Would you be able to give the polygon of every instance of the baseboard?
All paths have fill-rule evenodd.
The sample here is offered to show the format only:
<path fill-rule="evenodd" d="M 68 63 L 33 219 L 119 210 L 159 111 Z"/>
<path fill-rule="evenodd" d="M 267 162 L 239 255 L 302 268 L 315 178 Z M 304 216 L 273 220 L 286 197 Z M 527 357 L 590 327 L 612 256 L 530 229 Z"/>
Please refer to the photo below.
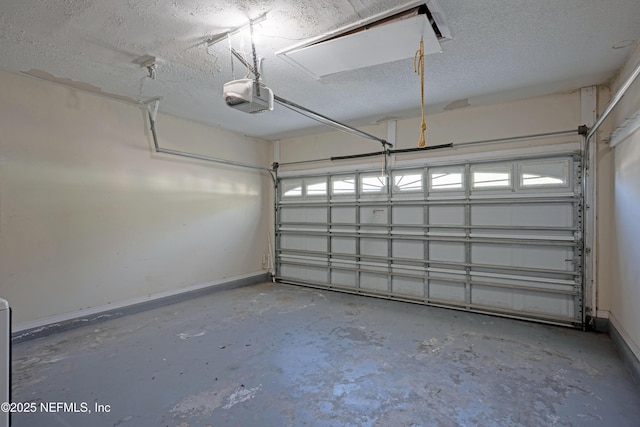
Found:
<path fill-rule="evenodd" d="M 621 356 L 632 377 L 636 384 L 640 385 L 640 361 L 638 358 L 637 354 L 640 354 L 640 350 L 636 348 L 636 353 L 632 348 L 633 344 L 628 335 L 618 323 L 613 315 L 611 315 L 609 325 L 609 334 L 612 339 L 614 345 Z"/>
<path fill-rule="evenodd" d="M 114 304 L 110 304 L 50 317 L 15 325 L 12 332 L 12 343 L 17 343 L 46 336 L 84 326 L 176 303 L 218 291 L 251 285 L 270 280 L 271 274 L 266 273 L 255 273 L 227 278 L 216 281 L 209 282 L 178 289 L 127 300 Z"/>
<path fill-rule="evenodd" d="M 594 319 L 594 323 L 593 327 L 595 331 L 600 332 L 608 332 L 610 327 L 609 314 L 608 312 L 604 312 L 598 311 L 598 316 Z"/>

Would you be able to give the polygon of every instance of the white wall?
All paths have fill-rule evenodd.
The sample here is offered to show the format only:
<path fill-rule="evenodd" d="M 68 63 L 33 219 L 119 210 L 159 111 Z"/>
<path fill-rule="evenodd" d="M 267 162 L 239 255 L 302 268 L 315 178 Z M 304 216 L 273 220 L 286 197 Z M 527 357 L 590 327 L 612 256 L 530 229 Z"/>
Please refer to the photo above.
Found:
<path fill-rule="evenodd" d="M 522 135 L 577 129 L 580 124 L 580 91 L 576 91 L 487 106 L 472 107 L 430 115 L 426 117 L 428 129 L 426 135 L 427 145 L 434 145 L 510 137 Z M 329 132 L 321 134 L 282 140 L 280 144 L 280 159 L 282 163 L 377 151 L 381 149 L 380 143 L 339 132 Z M 576 135 L 541 139 L 523 140 L 516 143 L 511 143 L 429 151 L 418 154 L 397 156 L 398 160 L 420 157 L 450 156 L 456 154 L 498 150 L 504 148 L 528 147 L 537 145 L 579 141 L 580 137 Z M 420 125 L 420 118 L 401 120 L 397 122 L 397 142 L 395 148 L 417 148 Z M 345 161 L 308 164 L 297 166 L 284 166 L 282 170 L 291 170 L 329 166 L 342 166 L 350 164 L 366 162 L 375 162 L 377 158 L 366 158 L 355 162 Z M 387 138 L 386 123 L 360 128 L 378 137 Z"/>
<path fill-rule="evenodd" d="M 597 290 L 596 288 L 597 310 L 596 317 L 609 318 L 611 307 L 611 289 L 613 230 L 612 232 L 613 215 L 614 157 L 614 153 L 607 141 L 611 131 L 611 119 L 603 123 L 596 135 L 596 148 L 595 152 L 596 172 L 596 248 L 595 261 Z M 602 85 L 598 90 L 598 102 L 597 111 L 599 116 L 609 103 L 611 95 L 610 88 Z"/>
<path fill-rule="evenodd" d="M 217 165 L 151 152 L 152 142 L 145 114 L 139 107 L 31 78 L 0 72 L 0 297 L 7 299 L 13 308 L 15 330 L 87 310 L 120 304 L 197 285 L 262 273 L 261 256 L 268 251 L 267 237 L 271 215 L 271 179 L 260 172 Z M 161 146 L 265 166 L 270 162 L 270 144 L 169 116 L 159 115 L 156 123 Z"/>
<path fill-rule="evenodd" d="M 620 333 L 636 356 L 640 359 L 640 225 L 640 213 L 640 132 L 637 132 L 614 148 L 614 175 L 612 204 L 613 216 L 612 221 L 611 274 L 611 309 L 610 320 Z M 624 120 L 640 110 L 640 80 L 638 78 L 612 114 L 612 129 L 617 128 Z M 621 71 L 612 88 L 613 94 L 640 61 L 640 46 L 638 46 Z"/>

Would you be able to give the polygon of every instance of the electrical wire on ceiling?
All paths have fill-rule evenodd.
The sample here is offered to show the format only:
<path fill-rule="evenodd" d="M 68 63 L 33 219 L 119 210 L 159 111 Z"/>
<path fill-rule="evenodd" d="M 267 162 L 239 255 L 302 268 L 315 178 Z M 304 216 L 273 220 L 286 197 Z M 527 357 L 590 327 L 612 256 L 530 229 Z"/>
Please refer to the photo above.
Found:
<path fill-rule="evenodd" d="M 421 95 L 421 107 L 422 111 L 421 120 L 421 129 L 418 146 L 421 148 L 426 146 L 425 134 L 427 127 L 425 120 L 424 88 L 424 41 L 421 39 L 419 48 L 416 53 L 414 57 L 414 72 L 420 75 L 421 83 L 420 81 Z"/>

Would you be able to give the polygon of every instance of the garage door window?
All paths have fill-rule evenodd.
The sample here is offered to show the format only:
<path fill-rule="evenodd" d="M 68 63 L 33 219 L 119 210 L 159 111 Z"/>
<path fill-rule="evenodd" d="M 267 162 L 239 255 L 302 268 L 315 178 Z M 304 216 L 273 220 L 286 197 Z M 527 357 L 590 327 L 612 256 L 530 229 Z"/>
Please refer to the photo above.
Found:
<path fill-rule="evenodd" d="M 511 174 L 512 176 L 511 166 L 501 165 L 478 165 L 476 166 L 472 166 L 471 173 L 472 189 L 484 189 L 507 188 L 512 186 Z"/>
<path fill-rule="evenodd" d="M 344 195 L 355 194 L 355 176 L 333 176 L 331 182 L 331 190 L 333 195 Z"/>
<path fill-rule="evenodd" d="M 283 181 L 282 185 L 283 185 L 282 189 L 284 197 L 302 197 L 302 180 L 290 180 L 288 181 Z"/>
<path fill-rule="evenodd" d="M 374 175 L 361 175 L 361 192 L 371 194 L 380 193 L 384 193 L 386 189 L 386 182 L 387 184 L 386 176 Z"/>
<path fill-rule="evenodd" d="M 327 183 L 324 179 L 321 181 L 305 181 L 306 195 L 311 196 L 323 196 L 327 194 Z"/>
<path fill-rule="evenodd" d="M 567 187 L 569 179 L 569 160 L 554 160 L 543 162 L 533 162 L 521 163 L 519 166 L 519 182 L 520 188 L 537 187 Z"/>
<path fill-rule="evenodd" d="M 397 193 L 398 192 L 423 192 L 423 181 L 422 172 L 413 171 L 411 172 L 399 172 L 394 174 L 393 179 L 393 191 Z"/>
<path fill-rule="evenodd" d="M 432 169 L 429 173 L 429 187 L 430 191 L 440 191 L 463 190 L 463 168 L 457 168 L 455 169 Z"/>

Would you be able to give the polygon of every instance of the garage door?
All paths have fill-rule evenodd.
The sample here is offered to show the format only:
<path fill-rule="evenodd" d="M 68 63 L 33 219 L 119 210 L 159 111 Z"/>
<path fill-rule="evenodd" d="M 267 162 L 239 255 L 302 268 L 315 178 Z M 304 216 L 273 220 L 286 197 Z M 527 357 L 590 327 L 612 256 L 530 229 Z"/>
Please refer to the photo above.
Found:
<path fill-rule="evenodd" d="M 495 160 L 392 168 L 386 173 L 376 170 L 289 176 L 278 179 L 276 227 L 276 280 L 282 282 L 499 315 L 581 327 L 583 322 L 582 273 L 582 180 L 579 153 Z"/>

